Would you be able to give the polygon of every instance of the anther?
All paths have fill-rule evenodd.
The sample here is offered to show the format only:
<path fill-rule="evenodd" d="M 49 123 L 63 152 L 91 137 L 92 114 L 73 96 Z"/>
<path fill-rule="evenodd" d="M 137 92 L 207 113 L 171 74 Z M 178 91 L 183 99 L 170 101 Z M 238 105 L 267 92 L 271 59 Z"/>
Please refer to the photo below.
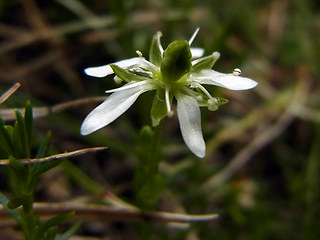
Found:
<path fill-rule="evenodd" d="M 142 57 L 143 56 L 141 52 L 142 51 L 136 50 L 137 55 L 140 57 Z"/>

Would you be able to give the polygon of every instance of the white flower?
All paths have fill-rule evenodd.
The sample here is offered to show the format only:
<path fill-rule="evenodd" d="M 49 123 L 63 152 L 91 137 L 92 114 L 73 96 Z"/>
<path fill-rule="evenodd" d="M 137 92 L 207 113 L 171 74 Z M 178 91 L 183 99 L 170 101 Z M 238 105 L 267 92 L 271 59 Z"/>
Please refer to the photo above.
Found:
<path fill-rule="evenodd" d="M 87 135 L 111 123 L 127 110 L 136 100 L 141 94 L 147 91 L 156 90 L 151 113 L 152 125 L 157 126 L 161 120 L 171 112 L 171 107 L 173 98 L 177 99 L 177 112 L 183 139 L 190 150 L 196 155 L 201 158 L 205 156 L 205 144 L 202 133 L 201 126 L 201 118 L 199 106 L 206 106 L 210 110 L 216 110 L 221 105 L 227 103 L 226 99 L 214 97 L 201 85 L 203 84 L 214 85 L 233 90 L 246 90 L 254 87 L 258 84 L 254 80 L 247 78 L 238 76 L 240 73 L 240 69 L 236 69 L 233 74 L 226 74 L 217 72 L 211 69 L 216 60 L 219 58 L 220 54 L 216 52 L 206 57 L 202 57 L 204 50 L 200 48 L 189 48 L 199 29 L 197 29 L 189 41 L 173 41 L 164 51 L 161 45 L 160 40 L 161 35 L 159 32 L 154 38 L 151 47 L 149 61 L 144 58 L 141 53 L 137 51 L 139 57 L 133 58 L 102 66 L 89 68 L 85 69 L 85 74 L 96 77 L 104 77 L 111 74 L 116 74 L 115 81 L 121 80 L 127 82 L 124 86 L 111 90 L 105 92 L 112 93 L 108 98 L 88 115 L 81 126 L 81 135 Z"/>

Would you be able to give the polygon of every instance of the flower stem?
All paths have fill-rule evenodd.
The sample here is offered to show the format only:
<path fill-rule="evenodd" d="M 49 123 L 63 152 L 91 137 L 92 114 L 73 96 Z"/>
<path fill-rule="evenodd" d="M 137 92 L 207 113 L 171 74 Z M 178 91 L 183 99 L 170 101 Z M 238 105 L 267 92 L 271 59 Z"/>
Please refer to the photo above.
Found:
<path fill-rule="evenodd" d="M 147 210 L 151 210 L 155 208 L 159 198 L 164 188 L 164 181 L 163 176 L 159 174 L 158 169 L 159 162 L 161 161 L 161 153 L 162 143 L 161 141 L 164 124 L 164 121 L 162 121 L 157 127 L 153 128 L 149 126 L 145 126 L 141 129 L 137 145 L 137 152 L 138 162 L 135 173 L 134 179 L 134 183 L 137 205 L 141 208 Z"/>

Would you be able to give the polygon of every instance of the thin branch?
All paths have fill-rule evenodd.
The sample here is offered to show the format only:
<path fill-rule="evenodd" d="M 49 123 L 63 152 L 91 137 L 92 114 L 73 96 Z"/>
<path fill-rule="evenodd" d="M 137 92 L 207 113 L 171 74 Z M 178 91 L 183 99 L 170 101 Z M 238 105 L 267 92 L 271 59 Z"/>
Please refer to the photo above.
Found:
<path fill-rule="evenodd" d="M 20 83 L 17 83 L 15 84 L 8 90 L 2 95 L 0 97 L 0 104 L 1 104 L 9 98 L 17 89 L 21 86 Z"/>
<path fill-rule="evenodd" d="M 87 148 L 65 153 L 57 154 L 42 158 L 30 159 L 19 159 L 19 161 L 23 164 L 30 164 L 41 163 L 45 162 L 52 161 L 64 158 L 73 157 L 84 154 L 86 153 L 99 151 L 107 149 L 107 147 L 95 147 L 91 148 Z M 0 165 L 9 165 L 10 161 L 9 159 L 2 159 L 4 160 L 0 160 Z"/>
<path fill-rule="evenodd" d="M 86 18 L 86 22 L 83 22 L 83 20 L 79 20 L 51 28 L 50 31 L 40 33 L 35 31 L 25 34 L 21 35 L 18 39 L 14 40 L 10 40 L 3 43 L 0 47 L 0 55 L 8 52 L 25 46 L 33 43 L 40 40 L 54 38 L 86 30 L 92 28 L 93 24 L 97 28 L 107 28 L 114 25 L 115 21 L 114 17 L 108 15 L 106 16 L 102 16 L 90 18 Z M 208 10 L 201 8 L 195 9 L 192 13 L 187 15 L 180 11 L 172 10 L 168 11 L 163 15 L 155 17 L 156 12 L 152 11 L 140 12 L 132 15 L 131 20 L 133 21 L 129 21 L 133 28 L 140 28 L 142 23 L 145 25 L 150 25 L 154 24 L 158 22 L 162 19 L 169 20 L 175 20 L 183 17 L 192 19 L 199 16 L 203 20 L 208 14 Z M 90 25 L 87 23 L 90 22 Z"/>
<path fill-rule="evenodd" d="M 78 99 L 76 100 L 70 101 L 63 103 L 51 106 L 52 107 L 33 107 L 33 116 L 34 118 L 38 118 L 46 116 L 52 113 L 60 112 L 65 110 L 83 105 L 87 105 L 87 104 L 100 102 L 104 101 L 107 97 L 91 97 L 89 98 Z M 0 114 L 1 118 L 5 121 L 11 121 L 15 119 L 15 111 L 24 112 L 24 108 L 15 108 L 13 109 L 6 109 L 0 110 Z"/>

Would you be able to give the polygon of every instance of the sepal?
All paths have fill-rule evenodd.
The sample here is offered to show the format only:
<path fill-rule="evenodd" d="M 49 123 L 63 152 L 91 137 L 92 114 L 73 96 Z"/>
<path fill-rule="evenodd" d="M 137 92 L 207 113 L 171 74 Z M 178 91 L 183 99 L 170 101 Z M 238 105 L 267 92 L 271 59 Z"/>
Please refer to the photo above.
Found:
<path fill-rule="evenodd" d="M 192 64 L 191 73 L 197 73 L 201 71 L 202 70 L 207 69 L 211 69 L 220 56 L 221 55 L 217 52 L 214 52 L 214 53 L 208 56 L 192 61 Z"/>
<path fill-rule="evenodd" d="M 110 65 L 110 66 L 117 77 L 118 77 L 124 81 L 128 83 L 134 81 L 141 81 L 146 80 L 146 78 L 139 75 L 133 73 L 118 66 L 113 64 Z"/>
<path fill-rule="evenodd" d="M 164 92 L 159 90 L 156 94 L 153 100 L 153 102 L 151 110 L 151 114 L 152 126 L 154 127 L 158 126 L 160 122 L 163 118 L 167 116 L 168 113 L 167 110 L 166 104 L 164 99 L 160 99 L 162 98 L 160 97 L 164 95 Z M 163 92 L 162 93 L 162 94 L 159 93 Z"/>
<path fill-rule="evenodd" d="M 163 54 L 163 59 L 160 66 L 163 80 L 166 82 L 171 82 L 179 80 L 184 74 L 188 73 L 191 67 L 191 60 L 192 56 L 191 54 L 190 47 L 187 41 L 174 41 L 167 47 Z"/>
<path fill-rule="evenodd" d="M 161 49 L 160 48 L 160 38 L 159 34 L 154 36 L 152 42 L 149 55 L 150 62 L 157 66 L 160 66 L 161 62 L 163 58 Z"/>

